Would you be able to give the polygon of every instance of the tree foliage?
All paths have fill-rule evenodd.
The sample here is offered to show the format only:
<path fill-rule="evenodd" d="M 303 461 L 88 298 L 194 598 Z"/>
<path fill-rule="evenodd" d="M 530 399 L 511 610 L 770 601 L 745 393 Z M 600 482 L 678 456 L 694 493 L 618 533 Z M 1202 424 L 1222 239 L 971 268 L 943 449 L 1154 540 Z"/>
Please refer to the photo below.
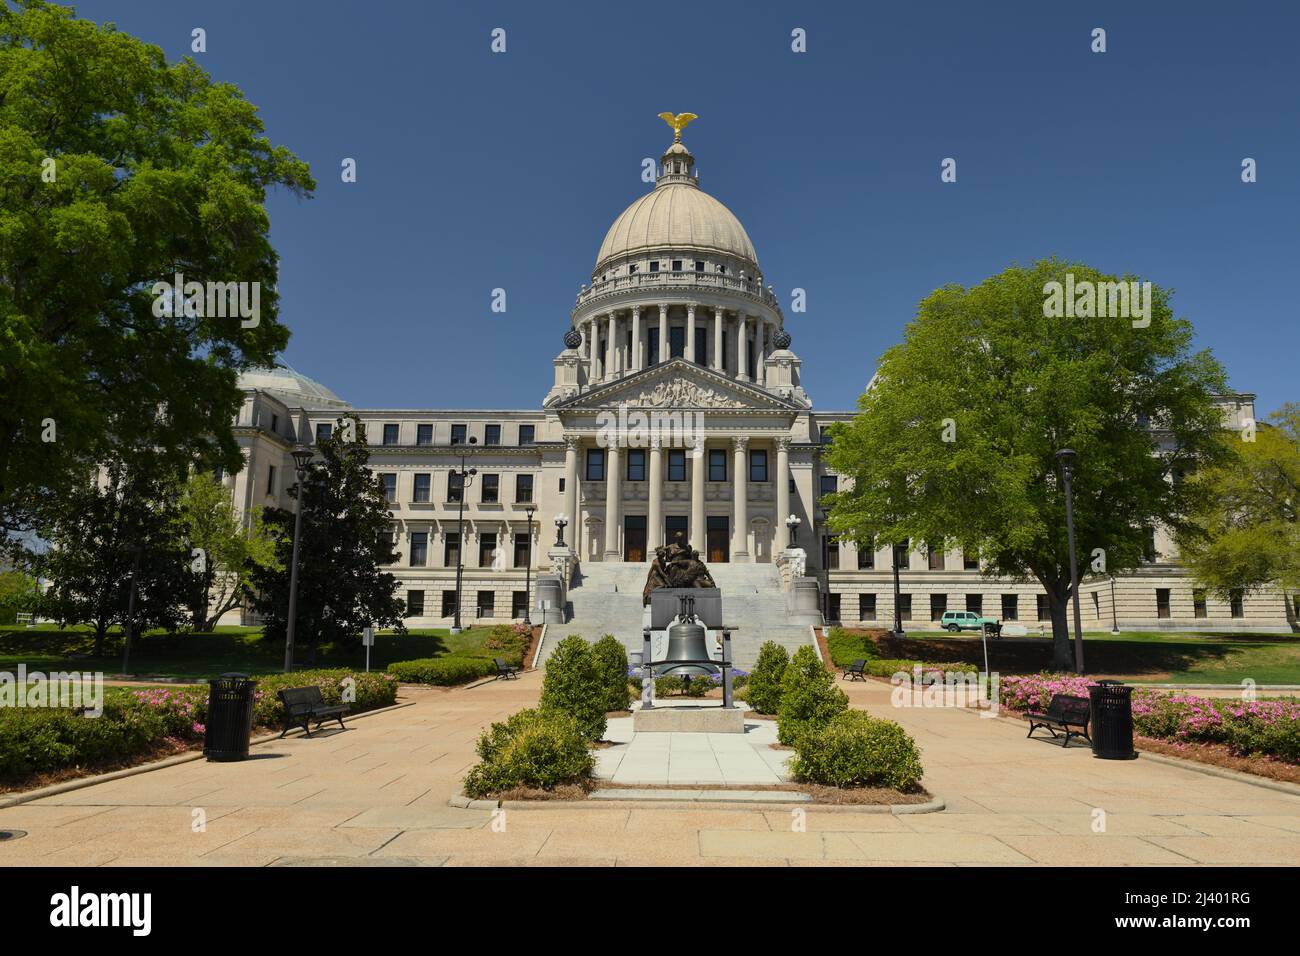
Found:
<path fill-rule="evenodd" d="M 1057 667 L 1070 667 L 1066 610 L 1070 584 L 1064 497 L 1055 452 L 1068 446 L 1078 453 L 1074 487 L 1077 546 L 1081 576 L 1100 553 L 1109 574 L 1139 565 L 1150 526 L 1163 525 L 1175 531 L 1185 525 L 1204 487 L 1174 478 L 1222 459 L 1224 421 L 1213 397 L 1227 389 L 1223 369 L 1207 351 L 1193 352 L 1191 323 L 1172 315 L 1168 290 L 1153 286 L 1149 326 L 1137 329 L 1127 318 L 1045 318 L 1045 285 L 1067 277 L 1099 283 L 1116 280 L 1087 266 L 1053 259 L 1007 270 L 972 287 L 944 286 L 923 300 L 901 343 L 886 352 L 852 422 L 833 428 L 829 460 L 848 486 L 831 497 L 830 527 L 850 541 L 939 542 L 979 553 L 987 574 L 1040 582 L 1051 604 Z"/>

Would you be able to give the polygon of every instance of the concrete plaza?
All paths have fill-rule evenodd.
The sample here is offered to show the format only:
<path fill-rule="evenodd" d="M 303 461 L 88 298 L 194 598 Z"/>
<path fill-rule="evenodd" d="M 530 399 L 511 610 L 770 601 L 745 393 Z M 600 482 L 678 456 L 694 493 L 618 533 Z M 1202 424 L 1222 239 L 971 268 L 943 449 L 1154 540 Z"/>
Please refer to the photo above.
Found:
<path fill-rule="evenodd" d="M 0 828 L 26 830 L 26 837 L 0 843 L 0 865 L 276 865 L 310 863 L 365 865 L 460 865 L 981 864 L 1233 864 L 1300 864 L 1300 797 L 1154 760 L 1101 761 L 1083 745 L 1064 749 L 1048 741 L 1026 740 L 1022 725 L 953 709 L 892 709 L 886 684 L 843 684 L 854 705 L 901 722 L 922 747 L 927 788 L 948 804 L 944 812 L 901 816 L 839 808 L 739 807 L 614 804 L 513 807 L 495 820 L 490 811 L 448 808 L 466 769 L 474 763 L 473 742 L 485 724 L 536 702 L 542 674 L 529 671 L 518 680 L 450 690 L 409 688 L 402 695 L 412 705 L 353 721 L 348 730 L 257 745 L 247 762 L 223 764 L 196 760 L 63 793 L 0 810 Z"/>

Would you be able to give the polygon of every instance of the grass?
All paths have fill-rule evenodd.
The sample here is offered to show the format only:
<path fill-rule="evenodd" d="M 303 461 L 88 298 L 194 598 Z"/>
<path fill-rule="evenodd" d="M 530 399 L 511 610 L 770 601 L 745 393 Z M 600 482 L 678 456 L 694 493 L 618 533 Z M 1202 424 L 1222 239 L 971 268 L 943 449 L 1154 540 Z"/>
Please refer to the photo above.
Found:
<path fill-rule="evenodd" d="M 1300 684 L 1300 637 L 1281 634 L 1261 634 L 1226 632 L 1120 632 L 1084 633 L 1084 656 L 1089 675 L 1110 676 L 1138 682 L 1238 684 L 1249 678 L 1259 684 Z M 941 635 L 911 631 L 902 640 L 880 640 L 875 656 L 909 658 L 938 663 L 957 662 L 983 665 L 983 652 L 979 635 Z M 1052 646 L 1050 638 L 1006 638 L 988 643 L 990 667 L 1004 675 L 1033 673 L 1050 668 Z M 837 665 L 864 655 L 866 644 L 863 631 L 849 630 L 843 638 L 828 642 Z"/>
<path fill-rule="evenodd" d="M 199 681 L 229 671 L 257 674 L 279 671 L 283 667 L 284 643 L 265 639 L 259 627 L 219 627 L 212 634 L 149 632 L 133 640 L 130 667 L 131 675 Z M 93 632 L 79 627 L 62 630 L 48 624 L 34 628 L 0 628 L 0 671 L 14 671 L 21 662 L 30 671 L 79 670 L 101 670 L 108 674 L 122 673 L 123 634 L 111 631 L 105 642 L 106 657 L 92 658 Z M 402 636 L 380 631 L 371 650 L 371 671 L 381 671 L 396 661 L 452 655 L 479 657 L 493 656 L 481 646 L 491 629 L 479 626 L 453 636 L 446 629 L 415 629 Z M 295 656 L 298 668 L 364 667 L 365 647 L 345 648 L 326 644 L 318 650 L 314 663 L 307 648 L 299 648 Z"/>

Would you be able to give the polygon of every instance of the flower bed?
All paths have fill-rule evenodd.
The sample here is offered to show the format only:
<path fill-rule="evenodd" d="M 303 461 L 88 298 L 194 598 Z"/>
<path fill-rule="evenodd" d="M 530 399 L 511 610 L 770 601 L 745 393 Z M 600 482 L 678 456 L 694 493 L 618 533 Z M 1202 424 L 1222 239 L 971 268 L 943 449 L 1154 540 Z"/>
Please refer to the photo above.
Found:
<path fill-rule="evenodd" d="M 1135 688 L 1132 697 L 1135 734 L 1176 744 L 1211 744 L 1225 746 L 1230 754 L 1247 757 L 1264 757 L 1300 765 L 1300 702 L 1288 699 L 1268 699 L 1245 701 L 1235 698 L 1207 698 L 1184 693 L 1166 693 L 1144 688 Z M 1001 706 L 1016 711 L 1047 708 L 1054 693 L 1085 697 L 1097 682 L 1084 677 L 1041 674 L 1032 676 L 1003 678 L 1000 683 Z"/>

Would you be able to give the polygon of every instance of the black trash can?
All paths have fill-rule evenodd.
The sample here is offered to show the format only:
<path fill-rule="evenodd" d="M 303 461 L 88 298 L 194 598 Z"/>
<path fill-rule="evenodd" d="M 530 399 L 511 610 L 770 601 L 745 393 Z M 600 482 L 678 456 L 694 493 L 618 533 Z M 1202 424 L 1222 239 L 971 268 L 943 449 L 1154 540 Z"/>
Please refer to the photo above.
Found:
<path fill-rule="evenodd" d="M 1090 688 L 1090 732 L 1094 757 L 1105 759 L 1134 759 L 1137 755 L 1133 746 L 1133 726 L 1131 694 L 1133 688 L 1114 680 L 1104 680 Z"/>
<path fill-rule="evenodd" d="M 256 682 L 244 674 L 226 673 L 217 678 L 209 680 L 210 688 L 205 734 L 204 754 L 210 761 L 235 761 L 247 759 L 249 753 Z"/>

